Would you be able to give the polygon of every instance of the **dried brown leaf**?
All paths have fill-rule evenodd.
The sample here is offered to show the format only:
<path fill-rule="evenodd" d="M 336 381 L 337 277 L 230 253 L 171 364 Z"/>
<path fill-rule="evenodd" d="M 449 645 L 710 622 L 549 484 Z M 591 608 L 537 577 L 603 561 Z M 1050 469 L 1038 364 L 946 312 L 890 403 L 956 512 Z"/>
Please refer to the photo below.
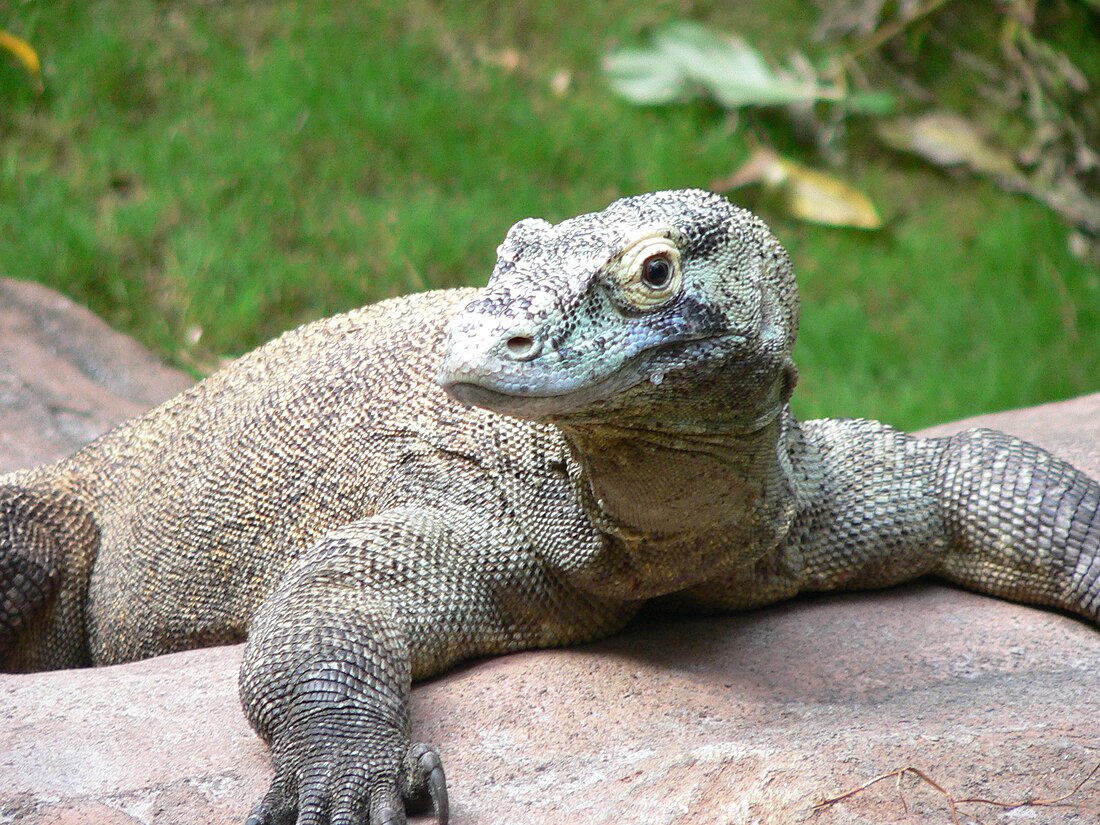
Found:
<path fill-rule="evenodd" d="M 951 112 L 938 111 L 912 118 L 898 118 L 877 124 L 877 134 L 886 144 L 897 150 L 916 154 L 940 167 L 965 166 L 975 172 L 1001 178 L 1010 178 L 1022 176 L 1009 152 L 993 147 L 970 121 Z"/>
<path fill-rule="evenodd" d="M 757 148 L 740 168 L 726 179 L 712 182 L 711 187 L 719 191 L 728 191 L 745 185 L 758 183 L 778 195 L 786 210 L 795 218 L 808 222 L 832 226 L 871 229 L 881 228 L 882 220 L 869 197 L 854 186 L 834 175 L 819 171 L 780 156 L 771 149 Z"/>

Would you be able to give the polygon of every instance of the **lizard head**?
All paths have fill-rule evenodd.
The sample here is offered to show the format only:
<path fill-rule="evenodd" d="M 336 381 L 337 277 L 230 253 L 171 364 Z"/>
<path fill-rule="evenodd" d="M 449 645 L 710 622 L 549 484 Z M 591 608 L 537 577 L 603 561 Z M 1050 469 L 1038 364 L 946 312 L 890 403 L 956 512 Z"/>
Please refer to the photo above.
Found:
<path fill-rule="evenodd" d="M 774 385 L 776 376 L 786 376 L 778 393 L 785 403 L 794 374 L 790 359 L 798 322 L 798 298 L 788 256 L 761 220 L 717 195 L 695 189 L 652 193 L 618 200 L 600 212 L 578 216 L 555 225 L 535 218 L 515 223 L 498 249 L 498 260 L 488 286 L 451 320 L 439 382 L 457 400 L 519 418 L 578 421 L 645 409 L 651 418 L 666 403 L 680 401 L 700 384 L 737 393 Z M 724 403 L 736 408 L 736 399 L 726 398 Z"/>

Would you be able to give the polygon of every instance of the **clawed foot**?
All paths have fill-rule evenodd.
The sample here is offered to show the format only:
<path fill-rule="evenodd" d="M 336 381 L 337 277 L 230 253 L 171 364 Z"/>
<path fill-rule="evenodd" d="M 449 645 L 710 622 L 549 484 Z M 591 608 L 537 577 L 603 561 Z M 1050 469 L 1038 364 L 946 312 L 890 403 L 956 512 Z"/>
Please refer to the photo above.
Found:
<path fill-rule="evenodd" d="M 415 803 L 422 801 L 430 802 L 437 825 L 446 825 L 449 821 L 449 804 L 444 771 L 441 759 L 435 748 L 423 743 L 416 743 L 410 748 L 406 760 L 406 770 L 410 780 L 410 793 L 406 800 Z M 383 825 L 387 824 L 387 820 L 382 820 Z M 399 818 L 396 823 L 405 821 Z"/>
<path fill-rule="evenodd" d="M 409 747 L 400 770 L 387 772 L 338 752 L 302 762 L 296 769 L 279 771 L 268 793 L 250 814 L 244 825 L 406 825 L 406 802 L 415 805 L 430 801 L 438 825 L 448 825 L 449 807 L 443 766 L 438 752 L 429 745 L 418 743 Z"/>

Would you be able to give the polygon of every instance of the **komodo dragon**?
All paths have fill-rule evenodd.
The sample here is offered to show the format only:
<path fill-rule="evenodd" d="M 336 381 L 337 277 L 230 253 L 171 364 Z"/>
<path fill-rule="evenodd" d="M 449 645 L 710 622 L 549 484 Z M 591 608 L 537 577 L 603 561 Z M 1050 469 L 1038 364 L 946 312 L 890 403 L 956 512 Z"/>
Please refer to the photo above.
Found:
<path fill-rule="evenodd" d="M 0 478 L 0 654 L 14 671 L 120 662 L 248 637 L 239 684 L 245 713 L 273 751 L 275 780 L 248 823 L 403 823 L 406 802 L 431 799 L 439 822 L 448 820 L 443 766 L 433 747 L 410 742 L 409 685 L 469 657 L 597 639 L 617 630 L 651 598 L 671 608 L 725 611 L 769 604 L 803 591 L 880 587 L 931 573 L 986 593 L 1074 611 L 1096 622 L 1100 605 L 1100 485 L 1043 450 L 1001 433 L 976 430 L 941 439 L 917 439 L 866 419 L 796 422 L 787 405 L 797 376 L 791 358 L 800 308 L 788 255 L 760 220 L 716 195 L 690 189 L 631 197 L 556 225 L 528 218 L 508 231 L 487 288 L 434 292 L 387 301 L 290 331 L 155 410 L 114 430 L 62 462 Z"/>

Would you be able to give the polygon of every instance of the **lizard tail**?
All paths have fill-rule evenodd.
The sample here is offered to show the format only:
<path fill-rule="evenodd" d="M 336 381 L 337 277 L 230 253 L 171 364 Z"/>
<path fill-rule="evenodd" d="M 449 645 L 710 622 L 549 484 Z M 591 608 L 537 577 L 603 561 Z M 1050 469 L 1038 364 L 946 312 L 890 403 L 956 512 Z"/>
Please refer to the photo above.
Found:
<path fill-rule="evenodd" d="M 73 666 L 87 663 L 87 646 L 82 613 L 91 561 L 99 537 L 94 520 L 84 506 L 72 496 L 62 491 L 0 483 L 0 670 L 21 671 Z"/>

